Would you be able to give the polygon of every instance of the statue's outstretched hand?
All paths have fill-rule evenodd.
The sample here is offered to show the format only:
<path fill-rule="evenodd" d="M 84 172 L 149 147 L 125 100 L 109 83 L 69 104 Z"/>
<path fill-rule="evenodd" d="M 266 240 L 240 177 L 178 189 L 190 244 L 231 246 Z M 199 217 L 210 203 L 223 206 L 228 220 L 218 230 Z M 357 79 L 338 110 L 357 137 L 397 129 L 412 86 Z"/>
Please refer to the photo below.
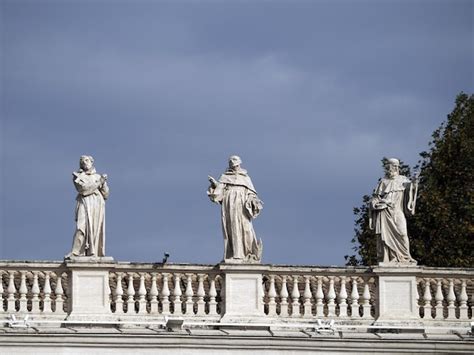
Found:
<path fill-rule="evenodd" d="M 212 176 L 208 176 L 208 179 L 212 186 L 215 187 L 216 187 L 218 183 Z"/>

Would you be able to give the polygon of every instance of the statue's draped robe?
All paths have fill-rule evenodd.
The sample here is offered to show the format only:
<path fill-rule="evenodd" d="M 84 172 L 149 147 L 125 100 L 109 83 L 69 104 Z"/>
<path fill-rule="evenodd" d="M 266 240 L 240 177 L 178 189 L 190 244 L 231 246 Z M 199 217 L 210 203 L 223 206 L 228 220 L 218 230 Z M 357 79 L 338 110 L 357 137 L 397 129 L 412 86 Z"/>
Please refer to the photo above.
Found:
<path fill-rule="evenodd" d="M 76 231 L 73 243 L 73 248 L 71 254 L 77 256 L 96 256 L 100 257 L 105 256 L 105 200 L 109 194 L 109 189 L 105 181 L 102 183 L 101 176 L 93 170 L 89 172 L 80 170 L 73 174 L 73 181 L 78 193 L 76 200 Z"/>
<path fill-rule="evenodd" d="M 407 177 L 399 175 L 393 178 L 382 178 L 376 188 L 370 205 L 371 211 L 371 227 L 375 229 L 375 233 L 379 235 L 378 246 L 378 256 L 380 261 L 406 263 L 417 263 L 411 256 L 409 249 L 409 240 L 407 232 L 407 224 L 405 215 L 409 213 L 414 214 L 416 196 L 414 194 L 414 190 L 413 185 Z M 380 207 L 381 204 L 385 208 Z"/>
<path fill-rule="evenodd" d="M 262 246 L 261 242 L 257 242 L 256 235 L 251 222 L 252 218 L 256 218 L 262 208 L 261 201 L 258 199 L 256 191 L 246 171 L 242 169 L 236 172 L 229 170 L 224 173 L 219 179 L 217 186 L 210 186 L 208 194 L 212 202 L 221 203 L 221 211 L 222 227 L 224 238 L 224 261 L 240 261 L 257 262 L 261 260 Z"/>

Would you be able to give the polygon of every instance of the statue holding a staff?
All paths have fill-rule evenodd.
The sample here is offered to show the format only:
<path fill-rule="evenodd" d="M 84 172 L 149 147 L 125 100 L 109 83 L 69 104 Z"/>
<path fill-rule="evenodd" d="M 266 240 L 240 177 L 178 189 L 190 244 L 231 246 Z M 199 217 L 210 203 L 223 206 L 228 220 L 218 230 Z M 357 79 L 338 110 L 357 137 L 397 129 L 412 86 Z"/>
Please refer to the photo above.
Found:
<path fill-rule="evenodd" d="M 418 179 L 411 180 L 405 176 L 399 174 L 399 169 L 400 163 L 398 159 L 392 158 L 386 160 L 384 165 L 385 171 L 385 177 L 381 179 L 374 191 L 373 197 L 370 201 L 370 216 L 369 225 L 371 229 L 375 229 L 378 238 L 377 243 L 377 256 L 381 264 L 391 264 L 395 263 L 416 265 L 416 261 L 410 256 L 406 216 L 415 213 L 416 202 L 418 186 Z"/>

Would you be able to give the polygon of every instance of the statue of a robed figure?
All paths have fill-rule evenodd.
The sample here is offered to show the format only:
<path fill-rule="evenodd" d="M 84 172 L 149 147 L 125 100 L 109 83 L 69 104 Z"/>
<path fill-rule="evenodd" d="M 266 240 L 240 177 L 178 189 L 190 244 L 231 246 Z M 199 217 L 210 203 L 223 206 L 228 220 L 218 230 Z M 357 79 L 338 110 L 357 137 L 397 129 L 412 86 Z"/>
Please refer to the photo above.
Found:
<path fill-rule="evenodd" d="M 209 175 L 210 186 L 207 193 L 212 202 L 221 204 L 221 213 L 222 227 L 224 238 L 224 262 L 235 263 L 257 263 L 261 261 L 262 253 L 262 240 L 257 241 L 256 235 L 252 225 L 252 219 L 256 218 L 263 208 L 262 201 L 258 198 L 257 193 L 246 170 L 241 168 L 241 159 L 237 156 L 231 156 L 229 159 L 229 167 L 221 176 L 218 181 Z"/>
<path fill-rule="evenodd" d="M 370 212 L 369 227 L 376 230 L 377 238 L 377 256 L 381 264 L 401 264 L 416 265 L 416 261 L 410 255 L 406 216 L 415 213 L 418 184 L 418 179 L 411 180 L 405 176 L 399 174 L 399 168 L 400 164 L 398 159 L 392 158 L 386 160 L 384 165 L 385 171 L 385 177 L 381 179 L 374 191 L 373 196 L 369 204 Z"/>
<path fill-rule="evenodd" d="M 75 213 L 76 229 L 73 240 L 73 244 L 71 252 L 64 257 L 68 258 L 80 256 L 101 257 L 105 257 L 105 201 L 109 195 L 109 188 L 107 184 L 107 174 L 99 175 L 94 168 L 94 159 L 90 156 L 84 155 L 80 157 L 80 169 L 72 174 L 74 185 L 78 193 L 76 199 L 76 208 Z"/>

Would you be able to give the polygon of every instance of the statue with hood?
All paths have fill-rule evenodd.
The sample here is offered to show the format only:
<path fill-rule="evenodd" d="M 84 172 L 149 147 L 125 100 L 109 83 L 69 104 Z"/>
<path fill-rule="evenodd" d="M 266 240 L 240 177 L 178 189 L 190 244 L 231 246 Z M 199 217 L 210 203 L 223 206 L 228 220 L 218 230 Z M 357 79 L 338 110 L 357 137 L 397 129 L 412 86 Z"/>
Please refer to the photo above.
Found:
<path fill-rule="evenodd" d="M 221 176 L 218 181 L 209 175 L 210 186 L 207 193 L 212 202 L 221 204 L 221 215 L 222 227 L 224 238 L 224 262 L 233 263 L 257 263 L 261 262 L 262 252 L 262 240 L 257 241 L 256 235 L 252 225 L 252 220 L 258 216 L 263 207 L 262 201 L 258 198 L 257 193 L 246 170 L 241 168 L 242 161 L 239 156 L 234 155 L 229 158 L 229 167 Z"/>
<path fill-rule="evenodd" d="M 75 218 L 76 228 L 73 240 L 73 244 L 71 252 L 64 257 L 70 259 L 78 256 L 101 257 L 105 257 L 105 201 L 109 195 L 109 190 L 106 174 L 98 174 L 94 166 L 94 160 L 92 156 L 84 155 L 80 157 L 79 170 L 73 173 L 73 182 L 77 192 Z"/>

